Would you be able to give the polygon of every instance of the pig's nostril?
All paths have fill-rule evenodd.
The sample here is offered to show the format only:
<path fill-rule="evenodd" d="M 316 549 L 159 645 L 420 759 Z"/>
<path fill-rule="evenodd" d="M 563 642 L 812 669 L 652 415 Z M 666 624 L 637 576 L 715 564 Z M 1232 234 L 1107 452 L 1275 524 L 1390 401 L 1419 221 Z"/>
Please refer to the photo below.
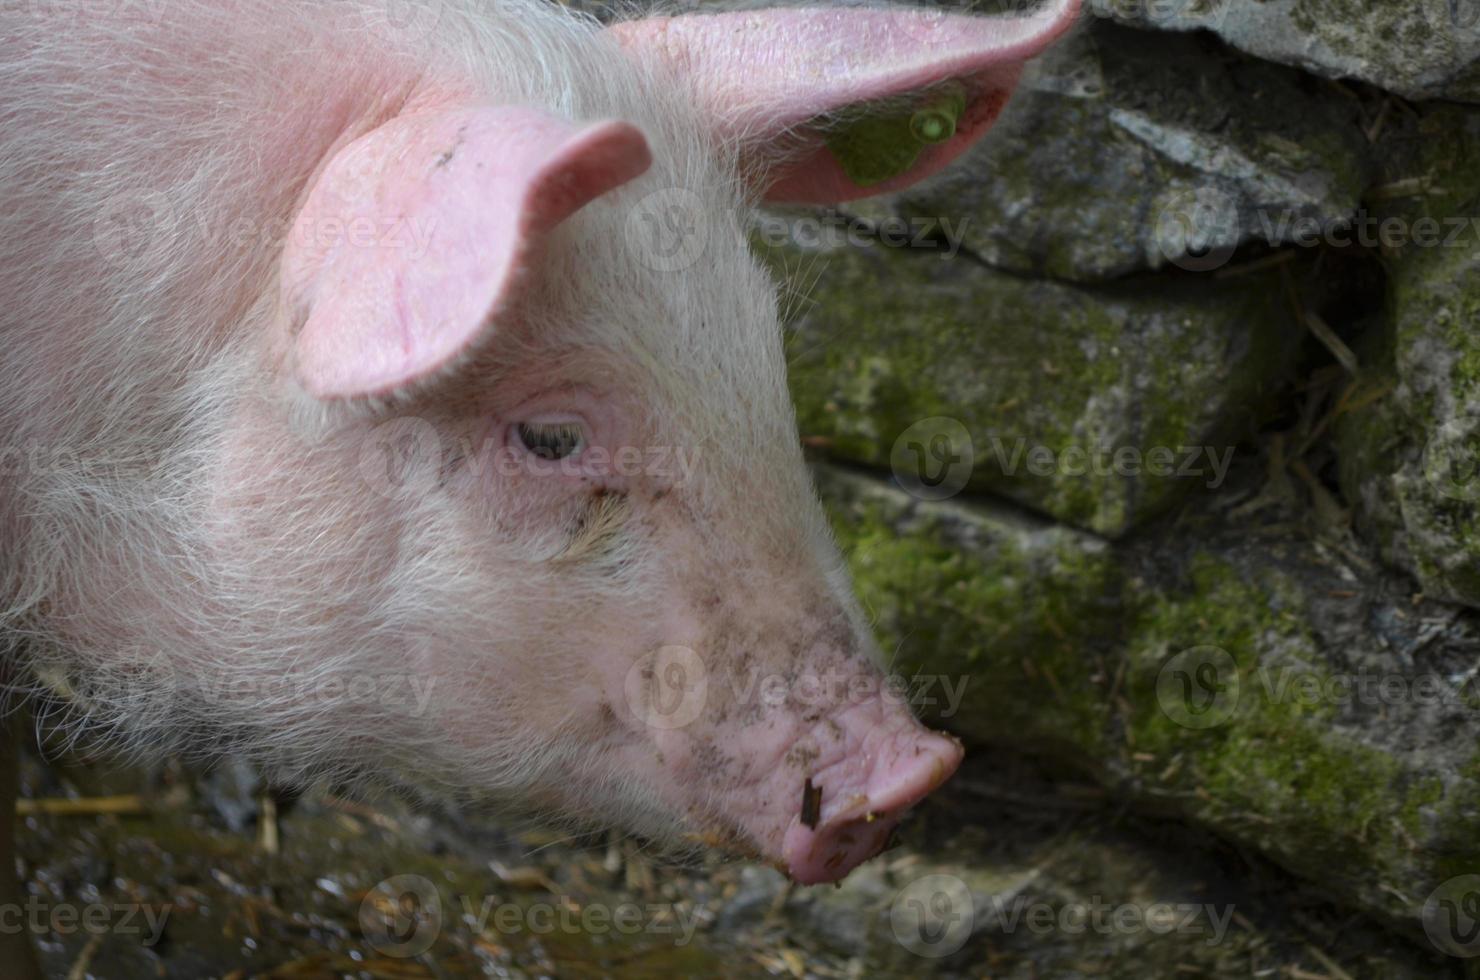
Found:
<path fill-rule="evenodd" d="M 964 754 L 958 742 L 948 737 L 923 733 L 906 744 L 903 750 L 875 767 L 868 777 L 865 793 L 824 793 L 819 820 L 816 801 L 810 794 L 804 799 L 803 814 L 787 833 L 783 851 L 787 869 L 794 879 L 804 884 L 835 881 L 886 847 L 901 815 L 945 781 L 954 771 Z M 808 781 L 807 788 L 815 793 L 818 788 Z"/>

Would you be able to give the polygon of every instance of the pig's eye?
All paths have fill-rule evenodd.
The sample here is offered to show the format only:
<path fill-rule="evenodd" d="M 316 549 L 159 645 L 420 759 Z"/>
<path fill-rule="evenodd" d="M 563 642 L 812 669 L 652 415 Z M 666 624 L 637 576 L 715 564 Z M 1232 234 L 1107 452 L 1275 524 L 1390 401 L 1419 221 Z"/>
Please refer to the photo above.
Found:
<path fill-rule="evenodd" d="M 584 440 L 582 425 L 576 422 L 554 422 L 548 423 L 526 422 L 515 426 L 515 434 L 519 443 L 534 456 L 548 460 L 564 459 L 573 455 L 581 449 Z"/>

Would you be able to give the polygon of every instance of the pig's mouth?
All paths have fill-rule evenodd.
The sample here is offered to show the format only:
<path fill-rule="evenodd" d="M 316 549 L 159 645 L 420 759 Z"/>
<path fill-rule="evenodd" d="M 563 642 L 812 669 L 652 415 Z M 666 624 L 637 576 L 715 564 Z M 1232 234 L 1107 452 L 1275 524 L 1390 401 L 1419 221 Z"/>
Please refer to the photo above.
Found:
<path fill-rule="evenodd" d="M 780 761 L 727 810 L 727 816 L 760 854 L 802 885 L 838 881 L 853 869 L 884 849 L 901 817 L 954 774 L 964 753 L 956 739 L 927 730 L 904 709 L 875 701 L 854 706 L 816 725 L 782 751 Z"/>

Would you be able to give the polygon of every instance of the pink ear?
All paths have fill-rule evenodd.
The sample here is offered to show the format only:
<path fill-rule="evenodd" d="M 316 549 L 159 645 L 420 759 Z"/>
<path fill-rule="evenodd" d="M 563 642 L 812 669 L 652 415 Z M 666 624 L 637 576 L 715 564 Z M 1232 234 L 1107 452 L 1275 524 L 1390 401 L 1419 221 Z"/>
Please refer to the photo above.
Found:
<path fill-rule="evenodd" d="M 330 161 L 298 214 L 282 259 L 282 292 L 296 335 L 292 354 L 298 378 L 309 392 L 323 399 L 389 395 L 450 365 L 484 338 L 516 295 L 526 269 L 547 233 L 586 203 L 642 174 L 652 162 L 644 136 L 627 123 L 603 122 L 578 126 L 533 109 L 514 107 L 479 107 L 396 118 L 344 147 Z"/>
<path fill-rule="evenodd" d="M 658 59 L 689 79 L 723 137 L 742 140 L 765 169 L 767 200 L 827 204 L 899 189 L 940 170 L 986 131 L 1005 105 L 1025 61 L 1042 51 L 1074 22 L 1081 0 L 1051 0 L 1035 15 L 1023 18 L 962 16 L 921 9 L 778 9 L 642 19 L 609 27 L 618 42 L 638 56 Z M 801 146 L 782 141 L 801 134 Z"/>

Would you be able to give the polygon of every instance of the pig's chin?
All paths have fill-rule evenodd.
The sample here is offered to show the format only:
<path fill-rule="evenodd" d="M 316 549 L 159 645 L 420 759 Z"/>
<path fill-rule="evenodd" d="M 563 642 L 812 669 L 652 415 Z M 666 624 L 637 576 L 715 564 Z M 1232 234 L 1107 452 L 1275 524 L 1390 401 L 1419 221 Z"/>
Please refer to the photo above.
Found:
<path fill-rule="evenodd" d="M 803 885 L 837 881 L 885 848 L 902 815 L 952 776 L 964 755 L 959 741 L 923 728 L 903 707 L 873 701 L 843 709 L 810 728 L 792 728 L 790 737 L 768 739 L 754 729 L 733 733 L 737 743 L 776 761 L 757 782 L 722 795 L 725 820 L 760 856 Z"/>

